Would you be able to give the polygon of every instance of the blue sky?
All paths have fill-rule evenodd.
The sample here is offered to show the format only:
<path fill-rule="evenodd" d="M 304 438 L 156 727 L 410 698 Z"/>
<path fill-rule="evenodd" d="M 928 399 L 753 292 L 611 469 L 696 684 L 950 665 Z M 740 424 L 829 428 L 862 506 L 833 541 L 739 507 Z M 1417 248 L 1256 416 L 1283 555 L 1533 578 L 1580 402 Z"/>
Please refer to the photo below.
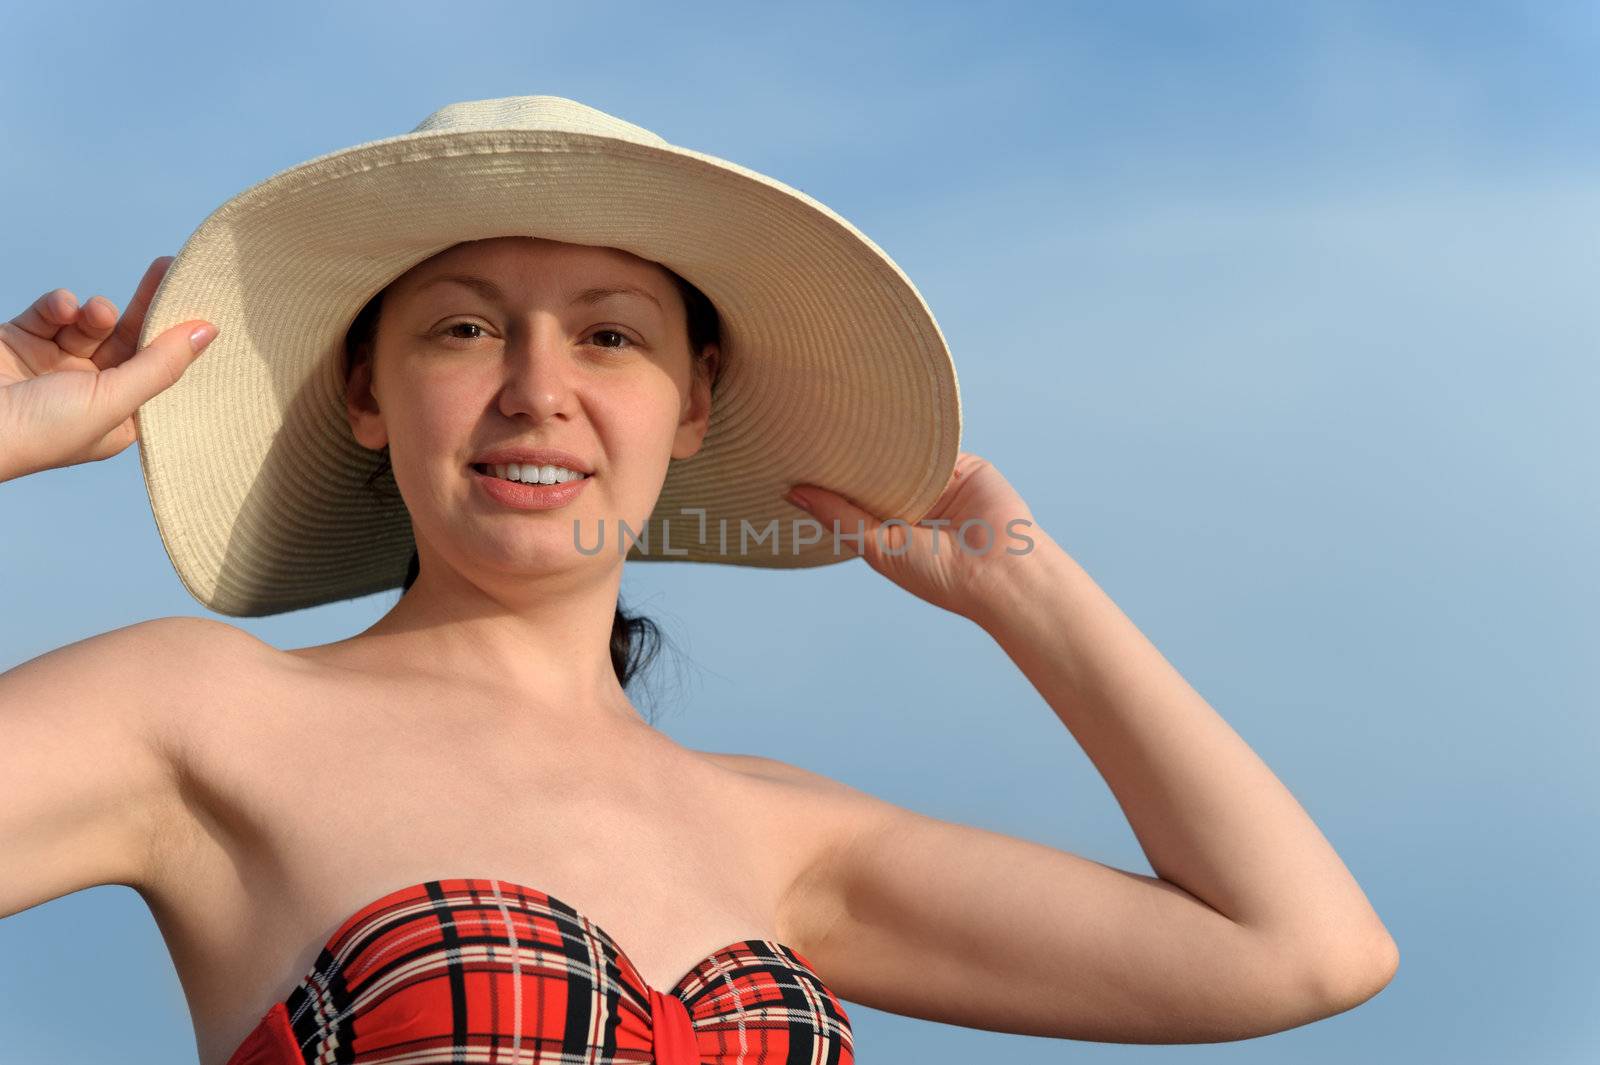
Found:
<path fill-rule="evenodd" d="M 996 462 L 1048 529 L 1287 784 L 1349 866 L 1400 945 L 1402 967 L 1388 990 L 1351 1013 L 1263 1039 L 1217 1045 L 1126 1046 L 1003 1035 L 849 1006 L 862 1063 L 1005 1061 L 1584 1062 L 1600 1047 L 1596 847 L 1596 592 L 1596 267 L 1600 258 L 1600 36 L 1593 4 L 1194 3 L 758 5 L 532 4 L 35 5 L 12 11 L 0 88 L 0 196 L 8 206 L 0 292 L 13 314 L 56 285 L 125 303 L 149 259 L 175 250 L 208 212 L 251 184 L 313 155 L 407 130 L 447 101 L 539 93 L 568 96 L 797 186 L 848 217 L 906 268 L 941 322 L 961 374 L 966 447 Z M 801 572 L 633 565 L 623 594 L 664 626 L 676 646 L 656 672 L 658 726 L 689 746 L 779 756 L 927 814 L 1036 840 L 1148 875 L 1150 868 L 1111 793 L 1063 726 L 991 639 L 852 563 Z M 194 1061 L 186 1005 L 155 923 L 132 890 L 100 886 L 0 920 L 0 1041 L 8 1061 Z M 0 485 L 0 667 L 147 617 L 202 613 L 166 563 L 132 448 L 117 458 Z M 327 642 L 365 628 L 395 600 L 392 594 L 238 624 L 280 647 Z"/>

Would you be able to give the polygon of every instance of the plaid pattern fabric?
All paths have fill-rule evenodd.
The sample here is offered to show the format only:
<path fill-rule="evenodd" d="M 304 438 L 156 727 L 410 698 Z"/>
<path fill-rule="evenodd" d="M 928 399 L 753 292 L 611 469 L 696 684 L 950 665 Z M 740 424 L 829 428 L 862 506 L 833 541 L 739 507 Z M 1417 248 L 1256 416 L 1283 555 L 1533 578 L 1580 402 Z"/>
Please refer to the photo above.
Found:
<path fill-rule="evenodd" d="M 313 968 L 284 1001 L 275 1004 L 231 1056 L 227 1065 L 475 1065 L 631 1065 L 853 1065 L 852 1033 L 846 1010 L 797 951 L 771 940 L 746 940 L 731 944 L 704 958 L 666 993 L 648 986 L 612 937 L 569 905 L 545 892 L 491 878 L 450 878 L 403 887 L 373 901 L 349 917 L 322 948 Z"/>

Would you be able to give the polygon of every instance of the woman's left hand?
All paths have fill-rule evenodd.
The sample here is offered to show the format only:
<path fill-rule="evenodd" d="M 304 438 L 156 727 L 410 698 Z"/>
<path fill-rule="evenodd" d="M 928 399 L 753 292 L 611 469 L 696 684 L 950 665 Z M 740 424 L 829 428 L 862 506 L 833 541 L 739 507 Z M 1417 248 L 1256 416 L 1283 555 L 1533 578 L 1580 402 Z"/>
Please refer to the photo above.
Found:
<path fill-rule="evenodd" d="M 1035 525 L 1030 508 L 994 465 L 975 454 L 960 452 L 946 488 L 927 513 L 912 526 L 900 521 L 885 526 L 879 517 L 862 509 L 851 499 L 816 485 L 796 484 L 812 505 L 805 507 L 791 492 L 788 498 L 811 514 L 823 526 L 824 538 L 831 537 L 837 520 L 841 543 L 862 556 L 873 569 L 921 599 L 965 617 L 974 618 L 1000 573 L 1017 557 L 1032 549 L 1033 541 L 1045 535 Z M 864 529 L 862 540 L 844 538 Z"/>

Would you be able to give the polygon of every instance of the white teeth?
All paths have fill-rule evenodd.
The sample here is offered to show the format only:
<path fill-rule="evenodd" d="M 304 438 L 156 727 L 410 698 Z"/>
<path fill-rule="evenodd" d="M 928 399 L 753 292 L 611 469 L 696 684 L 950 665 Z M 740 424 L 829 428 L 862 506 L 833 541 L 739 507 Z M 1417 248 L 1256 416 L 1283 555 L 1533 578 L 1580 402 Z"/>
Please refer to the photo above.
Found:
<path fill-rule="evenodd" d="M 488 467 L 496 477 L 532 484 L 554 484 L 583 478 L 588 475 L 562 467 L 552 465 L 516 464 L 493 465 Z"/>

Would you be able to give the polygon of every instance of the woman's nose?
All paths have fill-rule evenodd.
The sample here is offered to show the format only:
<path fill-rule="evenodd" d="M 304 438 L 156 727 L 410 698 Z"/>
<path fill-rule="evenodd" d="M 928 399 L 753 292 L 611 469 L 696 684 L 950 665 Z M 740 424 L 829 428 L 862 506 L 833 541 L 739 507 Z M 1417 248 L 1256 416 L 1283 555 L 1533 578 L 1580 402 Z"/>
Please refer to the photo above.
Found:
<path fill-rule="evenodd" d="M 572 395 L 573 354 L 567 337 L 559 322 L 546 315 L 511 330 L 504 352 L 504 379 L 499 399 L 501 411 L 509 417 L 521 413 L 542 421 L 566 410 Z"/>

